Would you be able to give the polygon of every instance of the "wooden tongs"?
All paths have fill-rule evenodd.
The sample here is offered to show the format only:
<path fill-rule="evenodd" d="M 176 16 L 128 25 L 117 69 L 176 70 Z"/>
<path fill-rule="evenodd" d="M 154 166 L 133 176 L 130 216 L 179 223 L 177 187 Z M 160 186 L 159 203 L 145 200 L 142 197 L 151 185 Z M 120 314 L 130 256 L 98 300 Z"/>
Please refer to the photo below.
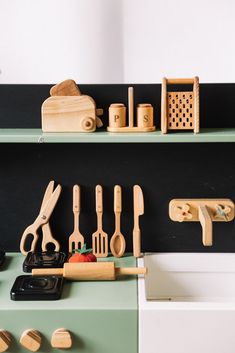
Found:
<path fill-rule="evenodd" d="M 47 251 L 48 244 L 54 244 L 54 251 L 60 251 L 60 245 L 58 241 L 53 237 L 50 226 L 48 222 L 58 200 L 61 192 L 61 185 L 59 185 L 54 189 L 54 181 L 50 181 L 45 192 L 41 206 L 39 214 L 35 220 L 33 224 L 29 225 L 25 230 L 21 238 L 20 245 L 20 250 L 22 254 L 26 256 L 30 251 L 33 252 L 35 251 L 37 242 L 39 237 L 38 233 L 38 229 L 42 226 L 42 233 L 43 235 L 41 249 L 42 247 L 42 251 Z M 25 249 L 27 238 L 31 238 L 31 235 L 33 238 L 31 244 L 31 249 L 28 251 Z"/>

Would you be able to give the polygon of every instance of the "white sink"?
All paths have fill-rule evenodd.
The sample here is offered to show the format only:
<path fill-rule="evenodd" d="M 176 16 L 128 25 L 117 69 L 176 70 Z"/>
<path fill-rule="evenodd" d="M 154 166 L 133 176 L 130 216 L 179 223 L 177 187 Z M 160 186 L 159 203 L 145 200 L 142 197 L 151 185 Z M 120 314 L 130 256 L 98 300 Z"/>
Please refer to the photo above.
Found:
<path fill-rule="evenodd" d="M 140 278 L 138 283 L 139 297 L 139 353 L 235 353 L 235 254 L 222 254 L 176 253 L 155 253 L 145 255 L 143 259 L 139 259 L 139 266 L 145 264 L 148 268 L 148 275 L 144 278 Z"/>

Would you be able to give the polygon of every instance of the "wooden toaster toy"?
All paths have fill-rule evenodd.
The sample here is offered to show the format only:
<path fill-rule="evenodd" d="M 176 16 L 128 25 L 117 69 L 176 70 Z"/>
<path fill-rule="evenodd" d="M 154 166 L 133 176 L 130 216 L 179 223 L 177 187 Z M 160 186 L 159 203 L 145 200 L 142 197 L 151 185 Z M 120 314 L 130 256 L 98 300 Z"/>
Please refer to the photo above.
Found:
<path fill-rule="evenodd" d="M 109 125 L 106 129 L 110 132 L 150 132 L 156 129 L 154 125 L 153 119 L 153 106 L 148 103 L 138 104 L 137 109 L 137 123 L 136 121 L 137 126 L 134 126 L 134 91 L 133 87 L 128 87 L 128 125 L 126 125 L 126 108 L 124 104 L 120 103 L 114 103 L 110 105 L 109 110 Z"/>
<path fill-rule="evenodd" d="M 163 78 L 162 85 L 161 110 L 161 130 L 163 134 L 166 134 L 168 130 L 192 130 L 196 133 L 199 133 L 199 80 L 198 76 L 193 78 L 179 79 L 171 79 Z M 193 90 L 191 91 L 178 92 L 167 91 L 167 85 L 193 85 Z"/>
<path fill-rule="evenodd" d="M 96 109 L 96 104 L 93 98 L 86 95 L 82 95 L 79 88 L 73 80 L 66 80 L 52 87 L 50 91 L 51 97 L 48 98 L 43 102 L 41 110 L 42 120 L 42 128 L 43 132 L 92 132 L 96 130 L 96 127 L 100 127 L 103 125 L 98 116 L 103 114 L 103 109 Z"/>

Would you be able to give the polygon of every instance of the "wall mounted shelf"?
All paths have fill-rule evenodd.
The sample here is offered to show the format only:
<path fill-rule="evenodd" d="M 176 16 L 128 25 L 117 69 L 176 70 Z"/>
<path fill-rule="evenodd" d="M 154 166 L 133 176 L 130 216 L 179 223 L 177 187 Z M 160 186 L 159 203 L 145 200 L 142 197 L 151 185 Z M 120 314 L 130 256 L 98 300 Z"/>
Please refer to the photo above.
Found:
<path fill-rule="evenodd" d="M 235 142 L 235 128 L 216 128 L 212 129 L 201 129 L 199 134 L 195 134 L 192 132 L 176 132 L 163 135 L 159 130 L 151 133 L 111 133 L 104 131 L 98 131 L 94 133 L 43 133 L 41 129 L 0 129 L 0 143 L 212 143 Z"/>

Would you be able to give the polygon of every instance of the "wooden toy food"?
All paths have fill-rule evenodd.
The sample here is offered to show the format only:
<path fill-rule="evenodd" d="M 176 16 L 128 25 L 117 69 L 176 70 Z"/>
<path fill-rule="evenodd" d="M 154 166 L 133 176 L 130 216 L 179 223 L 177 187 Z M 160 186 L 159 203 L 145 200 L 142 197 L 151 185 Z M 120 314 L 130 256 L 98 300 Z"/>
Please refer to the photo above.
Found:
<path fill-rule="evenodd" d="M 55 268 L 56 269 L 33 269 L 32 273 L 33 276 L 44 275 L 58 275 L 70 280 L 84 280 L 82 281 L 91 280 L 116 280 L 117 277 L 122 276 L 131 275 L 146 274 L 148 270 L 144 267 L 140 268 L 136 267 L 131 267 L 127 268 L 123 267 L 115 267 L 115 262 L 90 262 L 88 263 L 65 263 L 63 268 L 59 269 Z"/>
<path fill-rule="evenodd" d="M 52 87 L 50 91 L 51 97 L 48 98 L 43 102 L 41 110 L 42 120 L 42 130 L 45 132 L 92 132 L 96 130 L 96 127 L 102 126 L 102 122 L 98 116 L 103 114 L 103 109 L 96 109 L 96 103 L 92 97 L 85 95 L 81 95 L 80 89 L 77 86 L 73 80 L 66 80 Z"/>
<path fill-rule="evenodd" d="M 199 77 L 195 77 L 191 79 L 171 79 L 163 78 L 162 83 L 161 111 L 161 130 L 163 134 L 166 134 L 168 130 L 193 130 L 195 134 L 199 132 Z M 167 85 L 186 85 L 193 85 L 193 90 L 180 92 L 167 91 Z"/>
<path fill-rule="evenodd" d="M 78 262 L 96 262 L 97 260 L 96 256 L 92 253 L 92 249 L 88 249 L 86 248 L 86 244 L 83 245 L 82 249 L 75 250 L 75 254 L 72 255 L 69 259 L 69 263 Z"/>
<path fill-rule="evenodd" d="M 138 125 L 134 126 L 134 91 L 133 87 L 128 87 L 128 126 L 126 126 L 126 109 L 123 103 L 114 103 L 110 105 L 109 110 L 109 125 L 106 129 L 110 132 L 150 132 L 156 129 L 154 125 L 153 118 L 153 108 L 151 104 L 145 103 L 139 104 L 137 107 L 137 124 Z"/>
<path fill-rule="evenodd" d="M 80 96 L 81 94 L 81 92 L 74 80 L 69 79 L 57 84 L 50 89 L 50 95 L 53 96 Z"/>

